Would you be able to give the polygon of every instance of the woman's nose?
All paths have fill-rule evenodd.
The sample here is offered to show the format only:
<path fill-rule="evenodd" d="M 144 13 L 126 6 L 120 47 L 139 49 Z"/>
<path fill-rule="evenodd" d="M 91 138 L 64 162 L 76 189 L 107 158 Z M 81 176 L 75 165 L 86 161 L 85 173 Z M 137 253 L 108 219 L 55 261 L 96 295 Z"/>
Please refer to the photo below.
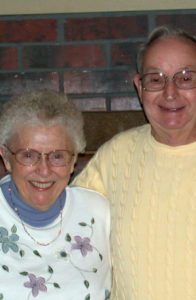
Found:
<path fill-rule="evenodd" d="M 47 176 L 51 174 L 51 169 L 50 165 L 49 160 L 48 160 L 46 155 L 42 155 L 40 158 L 40 159 L 37 164 L 37 171 L 40 175 L 45 176 Z"/>

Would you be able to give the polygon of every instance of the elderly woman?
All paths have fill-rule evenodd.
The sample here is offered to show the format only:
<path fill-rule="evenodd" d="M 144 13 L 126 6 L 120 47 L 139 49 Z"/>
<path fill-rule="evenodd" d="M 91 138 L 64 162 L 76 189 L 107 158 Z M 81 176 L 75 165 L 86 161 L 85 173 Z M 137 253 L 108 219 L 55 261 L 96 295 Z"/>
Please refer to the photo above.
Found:
<path fill-rule="evenodd" d="M 0 118 L 0 152 L 9 175 L 2 178 L 0 182 L 0 248 L 0 283 L 0 299 L 15 300 L 19 296 L 20 300 L 38 299 L 45 300 L 84 300 L 91 299 L 96 300 L 109 299 L 110 291 L 110 262 L 109 245 L 110 223 L 109 207 L 107 201 L 97 192 L 77 187 L 71 188 L 67 186 L 77 158 L 77 154 L 84 149 L 85 143 L 83 132 L 83 121 L 81 115 L 67 99 L 65 95 L 50 91 L 38 91 L 30 93 L 26 93 L 7 102 Z"/>

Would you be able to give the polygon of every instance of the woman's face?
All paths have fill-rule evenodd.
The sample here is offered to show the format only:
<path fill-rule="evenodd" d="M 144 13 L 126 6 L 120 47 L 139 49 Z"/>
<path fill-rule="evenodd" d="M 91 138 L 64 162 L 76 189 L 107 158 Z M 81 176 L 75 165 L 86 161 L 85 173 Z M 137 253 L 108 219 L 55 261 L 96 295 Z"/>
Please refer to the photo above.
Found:
<path fill-rule="evenodd" d="M 12 175 L 12 177 L 24 202 L 25 202 L 31 206 L 42 211 L 49 209 L 50 207 L 56 200 L 68 183 L 70 176 L 74 169 L 75 157 L 72 160 L 68 165 L 61 167 L 55 167 L 50 165 L 45 156 L 42 156 L 41 160 L 33 166 L 24 166 L 17 162 L 14 155 L 7 155 L 3 154 L 3 158 L 7 169 Z M 14 137 L 9 147 L 14 152 L 20 149 L 32 149 L 42 153 L 48 153 L 55 150 L 67 150 L 74 152 L 73 144 L 72 143 L 64 128 L 60 126 L 45 127 L 43 126 L 38 126 L 34 127 L 21 128 Z"/>

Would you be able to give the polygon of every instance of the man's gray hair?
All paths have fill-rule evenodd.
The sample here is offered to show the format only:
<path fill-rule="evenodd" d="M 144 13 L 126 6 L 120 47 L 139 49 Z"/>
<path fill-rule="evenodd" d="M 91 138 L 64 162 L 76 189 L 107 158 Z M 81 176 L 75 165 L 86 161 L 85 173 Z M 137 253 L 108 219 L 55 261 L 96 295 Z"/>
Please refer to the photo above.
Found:
<path fill-rule="evenodd" d="M 166 26 L 161 26 L 154 29 L 148 37 L 146 41 L 143 43 L 141 45 L 138 52 L 137 57 L 137 69 L 139 73 L 142 73 L 143 61 L 144 56 L 149 47 L 157 40 L 162 39 L 168 37 L 173 37 L 187 39 L 193 42 L 194 43 L 196 43 L 196 36 L 193 35 L 182 29 L 173 27 L 168 25 L 164 25 Z"/>

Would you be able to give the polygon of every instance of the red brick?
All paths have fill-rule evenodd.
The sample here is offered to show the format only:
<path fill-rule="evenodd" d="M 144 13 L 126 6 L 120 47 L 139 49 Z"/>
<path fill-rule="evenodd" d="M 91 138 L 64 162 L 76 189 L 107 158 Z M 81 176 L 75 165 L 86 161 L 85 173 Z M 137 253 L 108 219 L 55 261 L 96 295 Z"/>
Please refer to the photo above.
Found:
<path fill-rule="evenodd" d="M 106 99 L 102 97 L 98 97 L 96 98 L 88 98 L 72 99 L 72 100 L 77 108 L 81 111 L 106 111 Z"/>
<path fill-rule="evenodd" d="M 113 44 L 112 49 L 112 63 L 114 66 L 121 65 L 131 65 L 135 69 L 137 51 L 139 44 L 140 43 L 119 43 L 117 44 Z"/>
<path fill-rule="evenodd" d="M 50 72 L 52 73 L 27 73 L 5 74 L 0 74 L 0 95 L 11 95 L 18 94 L 24 91 L 24 89 L 32 90 L 33 89 L 42 89 L 46 88 L 59 91 L 59 77 L 58 73 L 54 72 Z"/>
<path fill-rule="evenodd" d="M 195 35 L 195 30 L 196 18 L 195 14 L 175 14 L 177 15 L 172 14 L 170 15 L 160 15 L 156 16 L 156 25 L 158 26 L 167 24 L 171 24 L 174 26 L 179 27 L 190 32 Z"/>
<path fill-rule="evenodd" d="M 35 46 L 29 47 L 29 46 L 24 49 L 24 64 L 26 68 L 62 68 L 71 67 L 75 68 L 82 67 L 101 67 L 106 66 L 106 61 L 104 47 L 101 45 L 88 45 L 77 45 L 55 46 Z"/>
<path fill-rule="evenodd" d="M 16 47 L 1 47 L 0 50 L 0 69 L 3 70 L 3 69 L 8 70 L 13 69 L 13 70 L 17 68 L 18 66 L 17 51 Z"/>
<path fill-rule="evenodd" d="M 133 97 L 129 96 L 131 97 L 115 97 L 111 99 L 111 110 L 114 111 L 141 111 L 142 109 L 142 108 L 139 101 L 138 97 L 134 96 L 136 97 L 131 96 Z"/>
<path fill-rule="evenodd" d="M 11 21 L 0 21 L 0 43 L 21 42 L 43 42 L 56 41 L 57 37 L 56 24 L 56 20 L 52 19 L 46 19 L 42 20 L 33 20 Z"/>
<path fill-rule="evenodd" d="M 115 70 L 113 71 L 101 71 L 73 72 L 64 72 L 64 89 L 66 93 L 73 93 L 77 94 L 88 93 L 109 93 L 128 92 L 133 91 L 133 86 L 131 78 L 131 73 L 128 71 Z"/>
<path fill-rule="evenodd" d="M 146 35 L 148 26 L 147 25 L 147 15 L 140 15 L 138 16 L 128 16 L 106 17 L 82 18 L 71 18 L 66 20 L 65 27 L 65 41 L 76 41 L 108 39 L 119 39 L 137 37 L 142 37 Z"/>

